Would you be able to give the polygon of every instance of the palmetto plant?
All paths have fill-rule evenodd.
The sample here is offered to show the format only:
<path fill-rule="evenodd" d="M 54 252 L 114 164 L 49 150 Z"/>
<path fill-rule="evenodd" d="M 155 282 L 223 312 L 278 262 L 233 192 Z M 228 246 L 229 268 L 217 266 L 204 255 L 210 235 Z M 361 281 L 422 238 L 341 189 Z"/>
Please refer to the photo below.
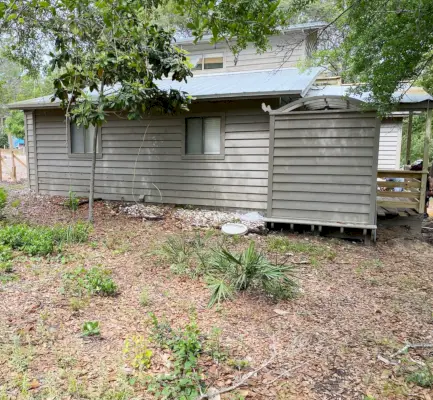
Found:
<path fill-rule="evenodd" d="M 294 267 L 289 265 L 281 264 L 279 265 L 273 264 L 262 254 L 255 249 L 255 243 L 252 241 L 247 249 L 239 254 L 233 254 L 223 248 L 216 250 L 210 260 L 208 267 L 208 285 L 212 292 L 209 307 L 212 307 L 214 304 L 232 297 L 236 291 L 241 291 L 249 289 L 251 287 L 260 287 L 268 294 L 279 299 L 293 298 L 297 291 L 298 286 L 294 278 Z"/>

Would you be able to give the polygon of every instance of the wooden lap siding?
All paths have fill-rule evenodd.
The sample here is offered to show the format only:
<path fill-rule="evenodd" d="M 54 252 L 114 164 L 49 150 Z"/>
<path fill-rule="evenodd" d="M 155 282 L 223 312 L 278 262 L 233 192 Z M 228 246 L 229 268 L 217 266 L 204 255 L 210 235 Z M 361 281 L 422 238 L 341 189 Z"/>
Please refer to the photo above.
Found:
<path fill-rule="evenodd" d="M 376 189 L 372 178 L 377 168 L 377 139 L 375 135 L 377 128 L 377 120 L 373 114 L 325 112 L 323 113 L 293 113 L 286 115 L 275 115 L 275 126 L 273 135 L 274 151 L 270 160 L 273 170 L 271 174 L 270 203 L 267 217 L 291 220 L 321 221 L 336 223 L 371 224 L 375 221 L 371 211 L 375 206 L 375 199 L 372 193 Z"/>
<path fill-rule="evenodd" d="M 26 150 L 29 179 L 28 178 L 29 183 L 29 187 L 34 190 L 37 190 L 36 184 L 35 153 L 35 149 L 34 128 L 33 111 L 25 111 L 25 121 L 26 143 Z"/>
<path fill-rule="evenodd" d="M 395 119 L 393 120 L 384 120 L 381 126 L 380 137 L 379 152 L 378 169 L 385 169 L 390 170 L 399 169 L 400 165 L 401 146 L 402 136 L 402 127 L 403 125 L 402 120 Z"/>
<path fill-rule="evenodd" d="M 258 102 L 253 109 L 238 109 L 236 107 L 218 106 L 226 109 L 225 159 L 208 161 L 204 160 L 189 160 L 181 159 L 181 141 L 184 129 L 182 117 L 153 118 L 148 120 L 132 121 L 117 118 L 111 119 L 102 127 L 102 144 L 103 158 L 97 160 L 96 169 L 95 196 L 106 199 L 131 201 L 145 195 L 146 202 L 254 209 L 265 209 L 267 200 L 268 153 L 269 139 L 269 116 L 261 111 Z M 43 193 L 54 195 L 67 195 L 70 189 L 83 197 L 88 194 L 91 161 L 87 160 L 68 158 L 65 119 L 59 110 L 36 111 L 36 129 L 39 191 Z M 147 128 L 147 133 L 144 141 L 142 140 Z M 213 106 L 212 111 L 219 107 Z"/>

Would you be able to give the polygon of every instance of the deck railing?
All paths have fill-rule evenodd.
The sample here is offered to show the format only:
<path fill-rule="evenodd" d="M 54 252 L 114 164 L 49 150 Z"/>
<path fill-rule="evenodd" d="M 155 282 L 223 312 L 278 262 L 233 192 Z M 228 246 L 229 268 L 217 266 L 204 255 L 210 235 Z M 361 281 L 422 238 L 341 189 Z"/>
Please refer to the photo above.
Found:
<path fill-rule="evenodd" d="M 425 204 L 426 186 L 428 171 L 411 171 L 389 170 L 379 170 L 377 174 L 377 207 L 397 209 L 412 209 L 419 213 L 424 213 Z M 396 191 L 395 188 L 400 188 L 400 191 Z"/>

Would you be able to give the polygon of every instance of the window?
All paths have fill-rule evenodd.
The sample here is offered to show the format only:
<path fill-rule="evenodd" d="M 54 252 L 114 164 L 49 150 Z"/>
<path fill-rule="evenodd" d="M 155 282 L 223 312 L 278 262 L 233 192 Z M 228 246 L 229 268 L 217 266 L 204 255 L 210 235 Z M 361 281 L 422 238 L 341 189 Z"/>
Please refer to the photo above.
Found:
<path fill-rule="evenodd" d="M 185 129 L 185 156 L 192 158 L 224 158 L 224 140 L 222 126 L 223 126 L 222 117 L 218 116 L 219 117 L 200 117 L 186 118 Z"/>
<path fill-rule="evenodd" d="M 73 157 L 75 156 L 80 157 L 87 158 L 91 158 L 93 151 L 93 142 L 96 130 L 95 126 L 89 126 L 89 128 L 85 128 L 83 125 L 79 126 L 72 122 L 70 122 L 69 127 L 69 155 Z M 100 138 L 98 137 L 97 149 L 97 153 L 101 153 L 100 144 Z"/>
<path fill-rule="evenodd" d="M 195 55 L 190 57 L 191 62 L 193 65 L 193 70 L 200 70 L 219 69 L 223 68 L 223 60 L 224 56 L 223 53 L 214 53 L 216 54 Z"/>

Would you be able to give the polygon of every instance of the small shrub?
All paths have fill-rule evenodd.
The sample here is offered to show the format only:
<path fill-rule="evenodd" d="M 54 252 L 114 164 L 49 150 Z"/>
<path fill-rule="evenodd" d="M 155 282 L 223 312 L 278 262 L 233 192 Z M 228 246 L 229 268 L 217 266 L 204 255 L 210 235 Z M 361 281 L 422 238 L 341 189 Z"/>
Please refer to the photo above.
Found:
<path fill-rule="evenodd" d="M 273 264 L 268 261 L 265 256 L 255 250 L 255 245 L 252 240 L 247 250 L 239 254 L 233 254 L 222 248 L 216 251 L 210 261 L 209 266 L 209 276 L 208 283 L 212 293 L 209 305 L 210 307 L 219 302 L 227 299 L 231 297 L 235 291 L 242 291 L 254 286 L 260 286 L 267 293 L 278 299 L 285 299 L 292 298 L 297 291 L 297 284 L 293 279 L 294 267 L 282 264 L 278 265 Z"/>
<path fill-rule="evenodd" d="M 125 340 L 123 349 L 123 353 L 128 364 L 132 366 L 135 369 L 142 371 L 142 370 L 150 368 L 153 352 L 147 347 L 147 343 L 144 337 L 139 335 L 132 335 Z"/>
<path fill-rule="evenodd" d="M 428 388 L 433 388 L 433 371 L 429 365 L 425 365 L 425 366 L 411 373 L 407 376 L 406 377 L 406 381 L 410 383 L 413 383 L 421 387 Z"/>
<path fill-rule="evenodd" d="M 83 337 L 94 336 L 99 336 L 100 334 L 100 325 L 98 321 L 86 321 L 83 325 L 81 330 L 82 334 Z"/>
<path fill-rule="evenodd" d="M 90 295 L 113 296 L 117 294 L 117 286 L 111 277 L 111 271 L 98 267 L 92 267 L 90 270 L 83 267 L 79 267 L 70 272 L 63 274 L 63 291 L 77 297 L 81 297 L 86 295 Z"/>
<path fill-rule="evenodd" d="M 4 188 L 0 188 L 0 214 L 5 207 L 7 203 L 7 192 Z"/>
<path fill-rule="evenodd" d="M 78 210 L 79 202 L 78 198 L 76 196 L 75 192 L 71 191 L 69 191 L 68 197 L 64 203 L 65 207 L 73 211 L 77 211 Z"/>

